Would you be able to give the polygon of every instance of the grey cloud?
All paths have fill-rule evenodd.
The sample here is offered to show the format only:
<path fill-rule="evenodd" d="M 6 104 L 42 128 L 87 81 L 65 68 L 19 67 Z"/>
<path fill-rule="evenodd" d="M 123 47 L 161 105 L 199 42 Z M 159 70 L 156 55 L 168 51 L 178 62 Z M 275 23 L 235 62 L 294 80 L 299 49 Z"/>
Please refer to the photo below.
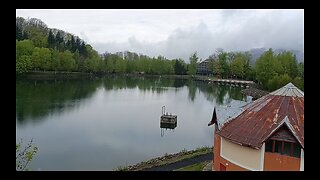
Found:
<path fill-rule="evenodd" d="M 105 51 L 114 52 L 127 50 L 152 56 L 162 55 L 170 59 L 177 58 L 181 58 L 188 62 L 190 54 L 197 51 L 200 58 L 204 59 L 213 53 L 216 48 L 222 48 L 228 51 L 250 50 L 252 48 L 277 48 L 298 50 L 303 52 L 303 18 L 302 11 L 298 12 L 285 12 L 279 11 L 265 12 L 261 13 L 257 11 L 251 11 L 247 14 L 242 11 L 223 11 L 220 17 L 217 21 L 221 21 L 218 26 L 213 26 L 209 21 L 192 24 L 187 28 L 176 28 L 165 40 L 158 42 L 146 42 L 138 39 L 134 36 L 130 37 L 127 42 L 119 43 L 115 42 L 103 43 L 91 43 L 101 54 Z"/>

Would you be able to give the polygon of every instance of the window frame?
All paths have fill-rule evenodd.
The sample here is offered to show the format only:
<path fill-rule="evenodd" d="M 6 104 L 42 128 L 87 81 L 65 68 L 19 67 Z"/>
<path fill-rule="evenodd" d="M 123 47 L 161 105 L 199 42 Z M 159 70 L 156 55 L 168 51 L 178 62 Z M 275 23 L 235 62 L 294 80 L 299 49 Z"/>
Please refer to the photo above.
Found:
<path fill-rule="evenodd" d="M 265 152 L 267 152 L 279 154 L 288 156 L 292 157 L 301 158 L 301 148 L 299 144 L 295 142 L 289 141 L 282 141 L 271 139 L 270 139 L 265 142 L 266 145 L 270 145 L 271 144 L 270 141 L 272 141 L 272 148 L 267 148 L 265 148 Z M 285 153 L 284 149 L 285 145 L 285 143 L 290 143 L 290 147 L 289 154 Z M 295 148 L 298 148 L 300 152 L 300 155 L 298 157 L 294 154 L 295 150 Z M 276 147 L 276 143 L 278 146 L 277 150 Z M 270 149 L 272 150 L 270 151 L 269 151 Z M 267 150 L 268 149 L 268 152 Z M 277 152 L 278 151 L 280 152 Z"/>

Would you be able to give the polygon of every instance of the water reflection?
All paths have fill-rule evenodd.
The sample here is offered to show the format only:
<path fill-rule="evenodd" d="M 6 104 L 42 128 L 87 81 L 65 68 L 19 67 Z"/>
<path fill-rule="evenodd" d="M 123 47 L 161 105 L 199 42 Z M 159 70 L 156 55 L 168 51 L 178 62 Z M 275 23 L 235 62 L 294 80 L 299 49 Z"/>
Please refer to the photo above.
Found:
<path fill-rule="evenodd" d="M 245 98 L 237 88 L 229 86 L 214 85 L 208 85 L 204 82 L 182 79 L 154 77 L 135 77 L 114 76 L 95 79 L 84 79 L 62 80 L 36 80 L 16 79 L 16 115 L 17 123 L 21 125 L 28 121 L 37 122 L 49 115 L 57 115 L 78 108 L 98 90 L 96 89 L 104 88 L 105 91 L 114 91 L 126 89 L 133 89 L 137 88 L 144 92 L 150 92 L 159 94 L 163 94 L 171 88 L 174 88 L 176 92 L 180 91 L 182 87 L 187 86 L 188 90 L 188 96 L 187 98 L 193 102 L 195 99 L 198 91 L 203 93 L 208 101 L 216 101 L 217 104 L 222 104 L 230 102 L 233 99 L 240 100 L 244 100 Z"/>
<path fill-rule="evenodd" d="M 25 79 L 21 80 L 16 80 L 16 118 L 18 123 L 22 124 L 26 121 L 32 121 L 36 122 L 41 120 L 46 116 L 52 114 L 59 114 L 66 111 L 79 107 L 80 100 L 83 100 L 91 97 L 94 93 L 99 84 L 98 80 L 89 80 L 91 81 L 83 80 L 28 80 Z"/>
<path fill-rule="evenodd" d="M 173 124 L 165 123 L 160 123 L 160 136 L 163 137 L 166 130 L 166 133 L 168 129 L 169 130 L 173 132 L 175 131 L 173 130 L 177 127 L 177 123 Z"/>
<path fill-rule="evenodd" d="M 200 81 L 195 81 L 196 85 L 200 90 L 200 91 L 204 93 L 208 101 L 215 101 L 217 105 L 227 104 L 231 102 L 232 99 L 239 100 L 245 100 L 246 98 L 246 96 L 241 93 L 242 92 L 238 90 L 241 88 L 228 85 L 224 85 L 212 84 L 208 85 L 207 83 Z"/>
<path fill-rule="evenodd" d="M 144 77 L 135 77 L 115 76 L 94 79 L 54 80 L 24 80 L 20 79 L 16 81 L 16 121 L 16 138 L 34 139 L 40 151 L 30 165 L 30 169 L 55 170 L 111 170 L 117 167 L 140 162 L 167 153 L 174 153 L 184 149 L 190 150 L 202 146 L 212 146 L 213 128 L 208 128 L 207 124 L 212 115 L 212 108 L 219 103 L 225 103 L 233 99 L 242 100 L 240 89 L 233 89 L 227 86 L 216 86 L 194 81 L 159 77 L 148 78 Z M 161 108 L 164 104 L 170 113 L 178 114 L 179 127 L 160 125 Z M 161 133 L 159 137 L 159 125 Z M 222 99 L 216 96 L 223 96 Z"/>

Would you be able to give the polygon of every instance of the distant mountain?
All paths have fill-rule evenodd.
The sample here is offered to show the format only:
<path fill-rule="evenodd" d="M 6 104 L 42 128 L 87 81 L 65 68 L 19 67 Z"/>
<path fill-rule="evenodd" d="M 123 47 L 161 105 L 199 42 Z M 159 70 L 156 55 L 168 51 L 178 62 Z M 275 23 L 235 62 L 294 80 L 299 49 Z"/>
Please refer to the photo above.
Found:
<path fill-rule="evenodd" d="M 277 54 L 278 54 L 285 51 L 289 51 L 296 55 L 296 58 L 298 63 L 303 62 L 304 62 L 304 53 L 302 51 L 296 50 L 277 49 L 273 49 L 274 53 Z M 252 56 L 253 63 L 255 63 L 258 58 L 266 51 L 269 49 L 266 48 L 253 48 L 255 49 L 250 49 L 249 52 Z"/>

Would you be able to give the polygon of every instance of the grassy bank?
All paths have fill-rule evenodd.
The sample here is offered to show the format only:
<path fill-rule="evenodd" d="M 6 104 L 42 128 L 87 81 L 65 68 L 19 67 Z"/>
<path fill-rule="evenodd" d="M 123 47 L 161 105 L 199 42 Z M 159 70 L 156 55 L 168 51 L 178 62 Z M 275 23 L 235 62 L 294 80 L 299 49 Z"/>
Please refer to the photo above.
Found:
<path fill-rule="evenodd" d="M 151 159 L 147 161 L 144 161 L 134 165 L 124 166 L 120 166 L 114 170 L 117 171 L 140 171 L 146 169 L 163 165 L 167 165 L 170 164 L 186 159 L 205 154 L 209 153 L 213 151 L 213 148 L 211 147 L 201 147 L 194 150 L 186 151 L 185 149 L 180 151 L 180 152 L 173 154 L 169 154 L 165 153 L 164 156 L 159 157 Z"/>
<path fill-rule="evenodd" d="M 211 162 L 209 161 L 206 161 L 192 165 L 188 166 L 175 170 L 176 171 L 202 171 L 205 166 L 209 163 Z"/>

